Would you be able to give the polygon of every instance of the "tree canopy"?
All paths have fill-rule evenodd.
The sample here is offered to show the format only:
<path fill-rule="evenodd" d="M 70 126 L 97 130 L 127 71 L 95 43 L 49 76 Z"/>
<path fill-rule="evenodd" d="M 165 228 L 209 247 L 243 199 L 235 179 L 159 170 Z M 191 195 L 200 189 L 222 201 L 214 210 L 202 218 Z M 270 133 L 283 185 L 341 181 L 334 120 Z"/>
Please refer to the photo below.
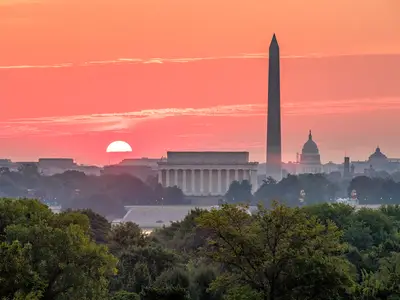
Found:
<path fill-rule="evenodd" d="M 0 235 L 0 255 L 1 259 L 0 268 L 0 294 L 7 299 L 14 299 L 20 297 L 25 297 L 31 299 L 71 299 L 75 297 L 81 299 L 106 299 L 108 292 L 108 277 L 115 274 L 116 259 L 108 253 L 107 247 L 99 245 L 90 239 L 89 232 L 89 220 L 85 215 L 74 213 L 54 214 L 45 206 L 34 200 L 20 200 L 0 199 L 0 216 L 1 220 Z"/>
<path fill-rule="evenodd" d="M 353 283 L 349 273 L 350 265 L 342 256 L 346 247 L 340 240 L 341 232 L 333 222 L 324 225 L 314 216 L 308 217 L 306 213 L 297 208 L 293 209 L 275 203 L 270 211 L 261 207 L 256 215 L 252 216 L 236 206 L 228 205 L 223 205 L 221 209 L 215 209 L 199 217 L 199 225 L 212 231 L 209 242 L 212 247 L 205 252 L 212 259 L 226 267 L 227 272 L 222 274 L 219 283 L 227 289 L 250 288 L 264 299 L 308 299 L 328 297 L 335 299 L 348 293 Z"/>
<path fill-rule="evenodd" d="M 283 300 L 287 299 L 382 300 L 397 299 L 400 295 L 400 205 L 385 205 L 378 209 L 358 209 L 344 204 L 326 203 L 296 207 L 280 202 L 271 202 L 268 208 L 260 205 L 257 212 L 249 213 L 246 204 L 224 204 L 208 211 L 199 209 L 193 210 L 183 219 L 147 234 L 136 224 L 131 222 L 111 226 L 106 219 L 90 210 L 70 210 L 54 215 L 46 206 L 35 200 L 2 198 L 0 202 L 0 299 L 54 299 L 59 300 L 77 299 L 132 300 L 155 299 L 222 300 L 254 299 Z"/>

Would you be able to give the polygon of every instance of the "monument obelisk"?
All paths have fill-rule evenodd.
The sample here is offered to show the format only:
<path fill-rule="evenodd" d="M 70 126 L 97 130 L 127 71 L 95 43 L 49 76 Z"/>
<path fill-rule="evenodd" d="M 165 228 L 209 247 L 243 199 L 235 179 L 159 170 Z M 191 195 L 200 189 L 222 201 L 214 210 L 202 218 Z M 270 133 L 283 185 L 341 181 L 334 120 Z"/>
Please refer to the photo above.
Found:
<path fill-rule="evenodd" d="M 267 162 L 266 167 L 266 177 L 272 176 L 271 177 L 278 181 L 282 179 L 282 172 L 281 165 L 282 161 L 281 146 L 281 116 L 280 93 L 280 59 L 279 46 L 275 34 L 274 34 L 271 41 L 269 49 L 269 62 L 268 85 L 268 103 L 267 126 L 267 149 L 266 158 Z"/>

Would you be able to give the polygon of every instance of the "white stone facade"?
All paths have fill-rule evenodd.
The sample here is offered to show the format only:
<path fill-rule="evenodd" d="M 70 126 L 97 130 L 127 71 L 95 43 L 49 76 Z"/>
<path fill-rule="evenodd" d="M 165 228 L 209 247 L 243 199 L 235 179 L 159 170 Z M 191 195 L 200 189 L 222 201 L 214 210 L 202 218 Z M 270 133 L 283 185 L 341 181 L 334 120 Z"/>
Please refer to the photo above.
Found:
<path fill-rule="evenodd" d="M 313 174 L 322 173 L 322 168 L 319 150 L 317 144 L 314 142 L 311 131 L 310 129 L 309 136 L 309 137 L 306 143 L 304 144 L 300 158 L 300 172 L 298 173 L 304 173 Z"/>
<path fill-rule="evenodd" d="M 168 152 L 166 161 L 159 161 L 158 181 L 165 187 L 176 186 L 182 189 L 184 194 L 190 196 L 221 196 L 225 194 L 233 181 L 237 181 L 248 180 L 252 185 L 253 192 L 257 189 L 257 169 L 258 163 L 254 162 L 249 162 L 249 156 L 248 152 Z"/>

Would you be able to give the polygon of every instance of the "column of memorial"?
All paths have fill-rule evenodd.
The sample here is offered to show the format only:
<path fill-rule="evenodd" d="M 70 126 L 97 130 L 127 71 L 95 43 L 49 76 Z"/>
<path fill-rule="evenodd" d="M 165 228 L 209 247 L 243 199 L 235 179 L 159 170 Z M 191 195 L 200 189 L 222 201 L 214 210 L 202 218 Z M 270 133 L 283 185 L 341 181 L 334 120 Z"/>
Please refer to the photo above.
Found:
<path fill-rule="evenodd" d="M 218 178 L 218 191 L 217 189 L 218 195 L 222 195 L 222 176 L 221 178 L 222 174 L 221 175 L 222 170 L 220 169 L 218 169 L 218 176 L 217 174 Z"/>
<path fill-rule="evenodd" d="M 226 172 L 226 191 L 224 192 L 227 192 L 229 188 L 230 184 L 230 169 L 227 169 Z"/>
<path fill-rule="evenodd" d="M 178 186 L 178 170 L 176 169 L 173 170 L 174 174 L 174 185 L 172 186 Z"/>
<path fill-rule="evenodd" d="M 258 187 L 258 184 L 257 171 L 251 170 L 250 172 L 252 188 L 252 189 L 254 193 L 257 189 Z"/>
<path fill-rule="evenodd" d="M 170 177 L 169 179 L 170 172 L 169 171 L 171 170 L 167 169 L 166 170 L 166 182 L 165 186 L 168 187 L 169 187 L 169 181 Z"/>
<path fill-rule="evenodd" d="M 158 172 L 158 183 L 164 186 L 163 181 L 162 173 L 164 173 L 162 172 L 164 171 L 160 170 Z"/>
<path fill-rule="evenodd" d="M 203 169 L 200 169 L 200 194 L 203 195 L 204 195 L 204 174 Z"/>
<path fill-rule="evenodd" d="M 213 191 L 212 182 L 213 184 L 212 175 L 212 169 L 210 169 L 208 170 L 209 178 L 209 187 L 208 194 L 211 194 L 212 196 Z"/>
<path fill-rule="evenodd" d="M 192 169 L 191 172 L 191 191 L 192 195 L 195 195 L 196 191 L 195 184 L 195 169 Z"/>
<path fill-rule="evenodd" d="M 186 179 L 187 181 L 186 174 L 186 170 L 184 169 L 181 171 L 183 172 L 182 177 L 183 182 L 182 187 L 184 195 L 185 194 L 187 194 L 187 184 Z"/>

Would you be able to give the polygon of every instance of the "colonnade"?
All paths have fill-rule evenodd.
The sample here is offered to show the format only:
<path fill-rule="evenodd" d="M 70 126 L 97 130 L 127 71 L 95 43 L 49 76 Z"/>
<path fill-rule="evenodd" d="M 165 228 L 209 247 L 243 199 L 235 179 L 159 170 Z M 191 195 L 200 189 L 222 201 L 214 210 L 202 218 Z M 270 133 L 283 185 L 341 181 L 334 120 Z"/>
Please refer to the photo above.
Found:
<path fill-rule="evenodd" d="M 176 186 L 182 189 L 183 193 L 187 195 L 198 196 L 206 196 L 210 195 L 215 196 L 220 195 L 224 195 L 233 181 L 237 181 L 248 180 L 252 185 L 254 191 L 257 187 L 257 170 L 253 168 L 240 169 L 236 168 L 220 168 L 216 169 L 212 168 L 165 168 L 159 170 L 158 177 L 159 183 L 165 187 Z"/>

